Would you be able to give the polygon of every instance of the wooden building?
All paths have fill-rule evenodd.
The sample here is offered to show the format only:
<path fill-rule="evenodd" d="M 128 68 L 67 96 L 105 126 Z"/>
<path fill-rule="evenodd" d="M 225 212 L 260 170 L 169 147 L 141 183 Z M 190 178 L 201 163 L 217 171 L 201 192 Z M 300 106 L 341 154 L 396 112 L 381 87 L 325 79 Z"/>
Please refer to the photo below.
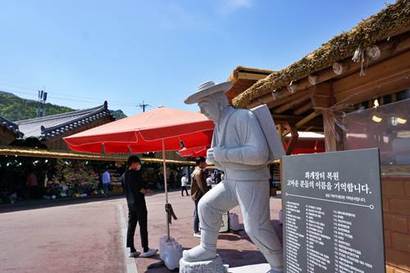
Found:
<path fill-rule="evenodd" d="M 0 145 L 8 145 L 15 141 L 18 138 L 23 136 L 23 135 L 19 130 L 18 125 L 2 117 L 0 117 Z"/>
<path fill-rule="evenodd" d="M 226 93 L 229 99 L 231 100 L 253 85 L 259 80 L 264 79 L 274 72 L 271 70 L 257 68 L 238 66 L 232 72 L 228 77 L 228 81 L 231 81 L 233 85 L 230 90 Z"/>
<path fill-rule="evenodd" d="M 63 140 L 63 137 L 67 136 L 113 121 L 114 119 L 108 107 L 107 101 L 104 104 L 93 108 L 82 110 L 73 111 L 65 113 L 17 121 L 15 122 L 20 130 L 24 135 L 24 139 L 33 138 L 39 139 L 49 150 L 67 150 L 67 146 Z"/>
<path fill-rule="evenodd" d="M 382 189 L 387 272 L 410 272 L 410 49 L 410 0 L 399 0 L 394 4 L 390 5 L 378 13 L 361 22 L 351 30 L 335 37 L 305 57 L 257 82 L 234 98 L 232 103 L 237 107 L 249 108 L 262 104 L 267 104 L 283 135 L 299 131 L 324 132 L 326 151 L 344 150 L 360 148 L 377 147 L 381 150 L 382 174 Z"/>

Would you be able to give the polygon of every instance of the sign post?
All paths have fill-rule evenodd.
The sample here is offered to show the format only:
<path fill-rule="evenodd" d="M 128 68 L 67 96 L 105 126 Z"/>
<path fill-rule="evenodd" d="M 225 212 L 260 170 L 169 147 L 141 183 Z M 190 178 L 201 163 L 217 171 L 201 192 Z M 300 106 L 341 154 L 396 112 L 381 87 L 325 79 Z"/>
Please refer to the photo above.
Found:
<path fill-rule="evenodd" d="M 359 272 L 385 273 L 384 243 L 381 198 L 379 155 L 378 149 L 365 149 L 348 151 L 283 157 L 283 190 L 284 228 L 284 245 L 286 272 L 316 272 Z"/>

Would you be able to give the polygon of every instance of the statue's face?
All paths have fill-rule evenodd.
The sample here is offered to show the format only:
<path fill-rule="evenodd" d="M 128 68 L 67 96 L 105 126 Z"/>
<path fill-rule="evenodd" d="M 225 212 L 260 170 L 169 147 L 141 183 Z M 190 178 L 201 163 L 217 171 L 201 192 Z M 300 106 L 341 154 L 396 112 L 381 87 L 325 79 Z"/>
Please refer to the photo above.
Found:
<path fill-rule="evenodd" d="M 199 102 L 198 105 L 200 109 L 200 112 L 215 122 L 218 122 L 220 114 L 220 110 L 217 101 L 212 101 L 208 99 L 206 99 L 204 100 Z"/>

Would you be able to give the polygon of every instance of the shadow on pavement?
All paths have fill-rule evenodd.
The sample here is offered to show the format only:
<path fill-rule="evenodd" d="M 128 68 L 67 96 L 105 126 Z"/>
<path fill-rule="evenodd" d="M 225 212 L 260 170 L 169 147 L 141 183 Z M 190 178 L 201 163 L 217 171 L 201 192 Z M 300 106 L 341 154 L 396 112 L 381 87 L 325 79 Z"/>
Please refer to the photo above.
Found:
<path fill-rule="evenodd" d="M 22 201 L 14 204 L 4 204 L 0 205 L 0 213 L 4 213 L 11 212 L 34 209 L 54 207 L 71 205 L 88 203 L 101 201 L 114 200 L 124 198 L 123 195 L 114 195 L 107 197 L 102 196 L 96 197 L 92 197 L 77 199 L 70 198 L 64 199 L 60 199 L 52 200 L 42 199 Z"/>
<path fill-rule="evenodd" d="M 218 253 L 221 257 L 224 263 L 229 264 L 230 267 L 234 267 L 243 266 L 251 264 L 267 263 L 263 256 L 259 251 L 255 250 L 247 250 L 225 249 L 218 249 Z M 178 272 L 178 268 L 172 271 L 166 268 L 160 260 L 159 257 L 155 257 L 153 263 L 148 266 L 144 273 L 159 273 Z"/>
<path fill-rule="evenodd" d="M 106 197 L 102 196 L 89 197 L 81 198 L 68 198 L 51 200 L 45 199 L 40 199 L 28 200 L 20 201 L 14 204 L 0 204 L 0 213 L 4 213 L 25 210 L 37 209 L 42 208 L 62 206 L 95 202 L 101 201 L 114 200 L 124 198 L 124 194 L 117 194 Z M 162 191 L 153 191 L 145 196 L 148 197 L 157 195 L 165 193 Z M 178 189 L 174 189 L 169 191 L 169 193 L 180 191 Z"/>

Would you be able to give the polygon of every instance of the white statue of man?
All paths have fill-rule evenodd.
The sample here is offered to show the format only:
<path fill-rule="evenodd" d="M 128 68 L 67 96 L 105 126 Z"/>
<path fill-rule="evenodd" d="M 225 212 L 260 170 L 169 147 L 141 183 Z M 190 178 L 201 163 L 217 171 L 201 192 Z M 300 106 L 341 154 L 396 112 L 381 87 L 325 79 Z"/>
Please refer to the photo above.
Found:
<path fill-rule="evenodd" d="M 235 109 L 230 106 L 227 98 L 224 93 L 231 87 L 231 83 L 227 82 L 216 85 L 212 82 L 208 82 L 200 86 L 198 92 L 186 99 L 186 104 L 198 103 L 202 113 L 215 122 L 215 128 L 211 147 L 207 152 L 207 161 L 214 164 L 225 173 L 224 180 L 205 195 L 199 202 L 199 211 L 201 235 L 201 244 L 183 253 L 183 259 L 188 262 L 211 260 L 216 257 L 216 246 L 223 213 L 239 205 L 243 215 L 245 231 L 262 253 L 272 268 L 270 272 L 283 272 L 283 256 L 281 244 L 270 222 L 269 184 L 270 175 L 267 165 L 269 158 L 269 148 L 264 134 L 255 115 L 250 110 L 242 109 Z"/>

